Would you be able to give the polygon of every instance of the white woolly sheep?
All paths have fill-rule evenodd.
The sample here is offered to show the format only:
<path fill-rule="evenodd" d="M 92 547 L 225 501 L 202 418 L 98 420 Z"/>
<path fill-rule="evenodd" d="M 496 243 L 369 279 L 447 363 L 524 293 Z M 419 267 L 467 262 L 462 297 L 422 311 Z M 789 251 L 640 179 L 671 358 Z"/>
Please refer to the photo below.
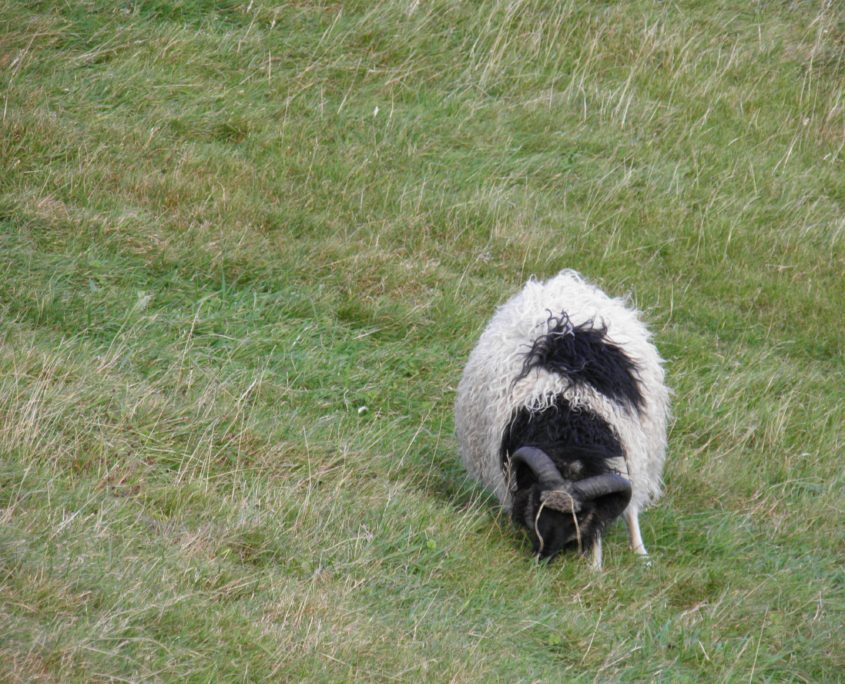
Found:
<path fill-rule="evenodd" d="M 633 551 L 647 556 L 639 527 L 638 513 L 661 495 L 661 475 L 665 457 L 669 398 L 660 357 L 637 311 L 609 296 L 574 271 L 565 270 L 546 282 L 532 281 L 496 311 L 470 356 L 458 388 L 455 408 L 457 436 L 464 465 L 472 477 L 493 491 L 515 522 L 527 528 L 537 557 L 548 558 L 567 548 L 590 549 L 594 567 L 601 567 L 601 535 L 608 524 L 622 513 Z"/>

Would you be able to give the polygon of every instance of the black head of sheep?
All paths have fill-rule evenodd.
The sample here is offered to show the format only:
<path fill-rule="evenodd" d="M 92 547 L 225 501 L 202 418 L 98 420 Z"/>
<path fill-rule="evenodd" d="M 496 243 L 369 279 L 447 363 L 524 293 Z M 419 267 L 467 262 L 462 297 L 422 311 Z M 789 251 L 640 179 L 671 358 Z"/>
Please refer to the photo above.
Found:
<path fill-rule="evenodd" d="M 604 472 L 575 479 L 564 479 L 561 470 L 546 452 L 536 447 L 521 447 L 510 457 L 513 495 L 512 518 L 527 529 L 531 538 L 534 552 L 541 559 L 547 559 L 566 549 L 589 550 L 600 536 L 606 525 L 620 515 L 630 501 L 632 490 L 630 482 L 615 472 Z M 585 461 L 578 457 L 588 455 L 569 452 L 572 458 L 567 475 L 577 477 L 583 474 Z"/>

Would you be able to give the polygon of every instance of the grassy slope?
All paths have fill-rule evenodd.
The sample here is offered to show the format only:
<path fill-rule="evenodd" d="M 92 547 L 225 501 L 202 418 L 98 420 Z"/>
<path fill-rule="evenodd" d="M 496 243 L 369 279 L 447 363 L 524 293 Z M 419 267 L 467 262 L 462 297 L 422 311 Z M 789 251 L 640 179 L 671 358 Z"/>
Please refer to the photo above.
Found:
<path fill-rule="evenodd" d="M 451 2 L 272 3 L 259 1 L 15 2 L 0 2 L 0 317 L 0 677 L 13 680 L 228 679 L 463 681 L 837 679 L 845 665 L 845 521 L 842 508 L 845 158 L 845 19 L 834 4 L 671 3 Z M 624 529 L 612 529 L 602 575 L 571 558 L 540 568 L 530 560 L 524 540 L 457 466 L 450 404 L 463 361 L 492 308 L 531 274 L 545 276 L 575 266 L 614 293 L 630 293 L 652 324 L 677 394 L 665 499 L 643 519 L 654 567 L 642 568 L 625 550 Z"/>

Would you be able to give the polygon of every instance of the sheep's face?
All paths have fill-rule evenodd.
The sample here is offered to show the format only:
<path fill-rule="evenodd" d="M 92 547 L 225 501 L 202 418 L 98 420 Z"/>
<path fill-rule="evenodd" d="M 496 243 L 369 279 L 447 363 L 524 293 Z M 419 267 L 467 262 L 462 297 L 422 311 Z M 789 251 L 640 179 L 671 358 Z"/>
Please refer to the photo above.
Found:
<path fill-rule="evenodd" d="M 567 483 L 562 487 L 550 487 L 534 482 L 530 486 L 518 489 L 514 495 L 512 514 L 514 521 L 527 529 L 532 543 L 533 552 L 541 559 L 548 559 L 565 550 L 588 551 L 607 525 L 620 515 L 630 500 L 630 489 L 606 493 L 591 498 L 589 493 L 579 492 L 578 483 Z"/>
<path fill-rule="evenodd" d="M 571 449 L 566 460 L 559 453 L 555 459 L 543 449 L 526 445 L 515 451 L 510 459 L 508 470 L 513 498 L 512 518 L 527 529 L 532 540 L 534 552 L 541 558 L 551 558 L 564 549 L 589 550 L 601 534 L 605 526 L 622 513 L 631 498 L 631 485 L 629 481 L 606 467 L 606 460 L 596 458 L 595 450 Z"/>

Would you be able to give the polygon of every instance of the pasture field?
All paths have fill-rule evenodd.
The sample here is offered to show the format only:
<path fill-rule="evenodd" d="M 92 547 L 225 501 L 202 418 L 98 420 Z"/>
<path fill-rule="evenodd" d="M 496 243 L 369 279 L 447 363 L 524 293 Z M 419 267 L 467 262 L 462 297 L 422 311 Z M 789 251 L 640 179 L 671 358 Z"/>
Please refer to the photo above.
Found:
<path fill-rule="evenodd" d="M 170 681 L 413 682 L 841 681 L 845 663 L 845 9 L 837 2 L 442 0 L 297 1 L 243 0 L 0 0 L 0 680 L 12 682 Z M 652 327 L 675 395 L 664 499 L 641 518 L 653 565 L 645 568 L 626 548 L 625 526 L 615 524 L 605 542 L 604 572 L 573 556 L 538 566 L 523 535 L 461 471 L 451 410 L 462 365 L 492 310 L 531 276 L 575 267 L 614 295 L 629 295 Z"/>

